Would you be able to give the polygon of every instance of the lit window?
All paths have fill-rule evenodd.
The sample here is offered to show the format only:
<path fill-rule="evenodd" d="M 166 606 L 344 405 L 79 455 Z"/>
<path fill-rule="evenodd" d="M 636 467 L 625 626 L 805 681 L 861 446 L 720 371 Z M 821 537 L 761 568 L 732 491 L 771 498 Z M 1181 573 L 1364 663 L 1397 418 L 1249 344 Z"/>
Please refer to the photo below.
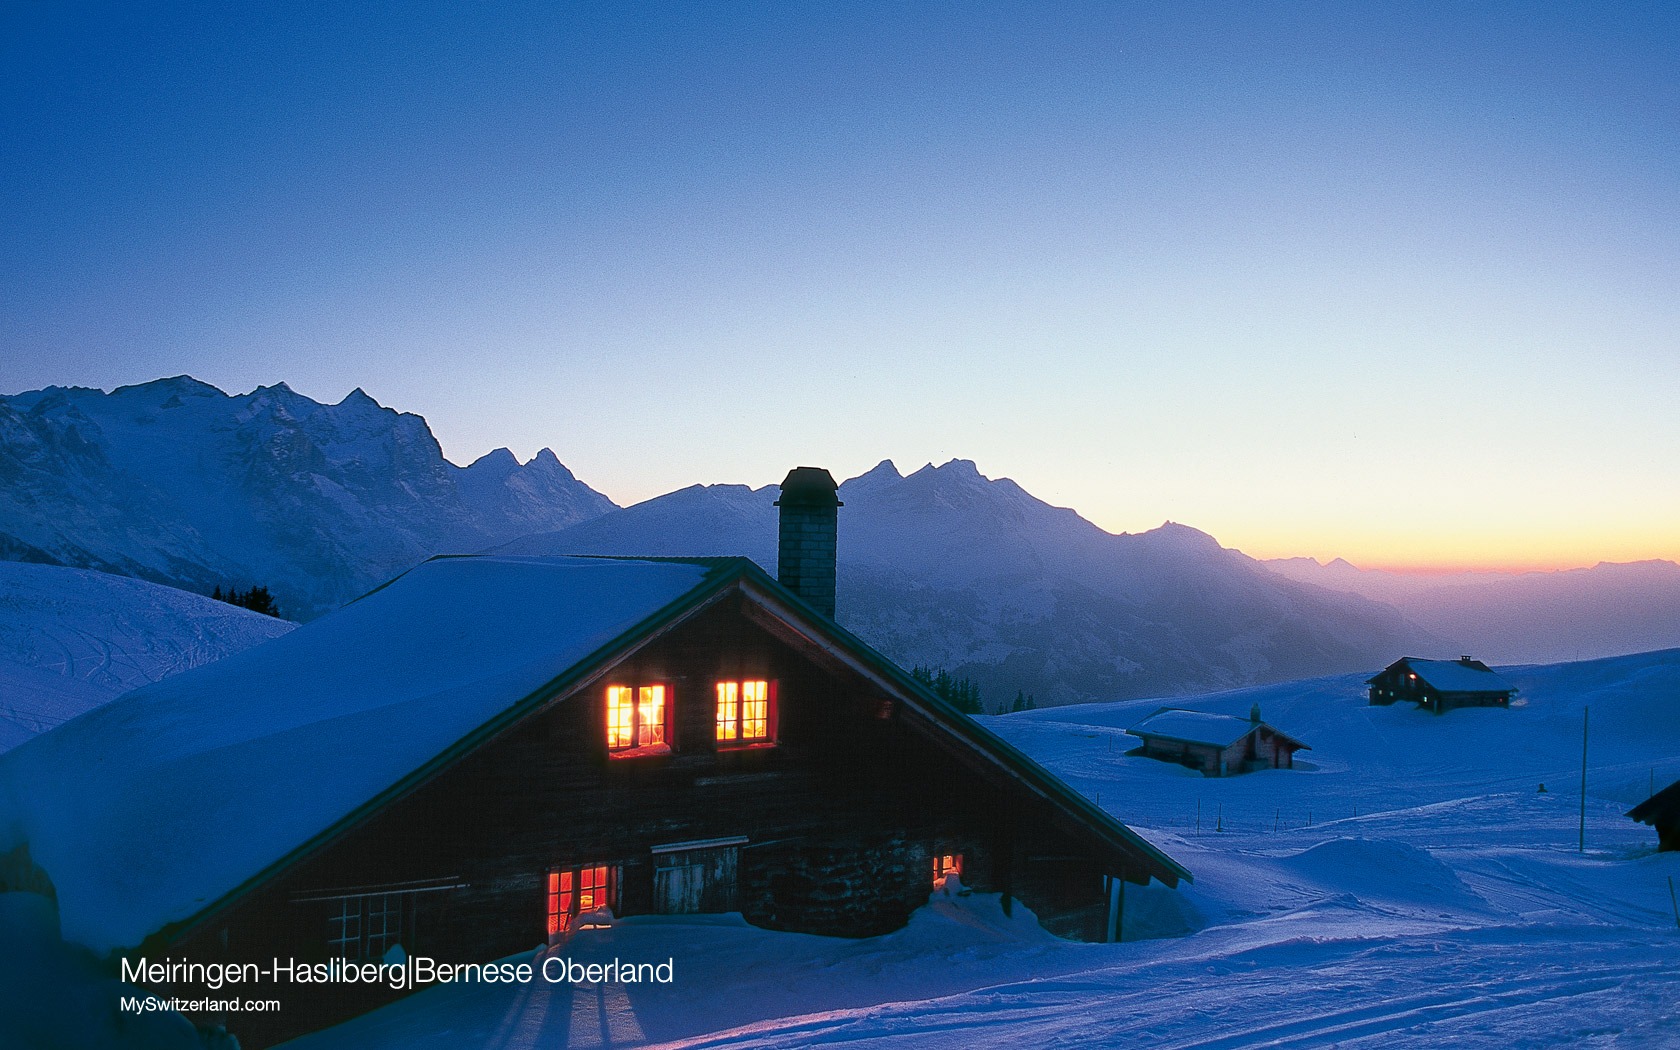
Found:
<path fill-rule="evenodd" d="M 717 686 L 718 696 L 716 738 L 720 741 L 733 741 L 739 738 L 739 682 L 719 682 Z"/>
<path fill-rule="evenodd" d="M 746 744 L 769 742 L 774 738 L 775 709 L 773 683 L 763 680 L 717 682 L 716 739 L 719 743 Z"/>
<path fill-rule="evenodd" d="M 579 916 L 586 916 L 599 910 L 612 908 L 611 896 L 615 870 L 603 864 L 571 869 L 553 869 L 548 874 L 547 889 L 546 928 L 549 938 L 555 938 L 573 931 L 577 926 Z"/>
<path fill-rule="evenodd" d="M 624 751 L 640 748 L 663 748 L 666 744 L 666 694 L 664 685 L 640 686 L 611 686 L 607 688 L 606 724 L 608 751 Z"/>
<path fill-rule="evenodd" d="M 936 854 L 933 859 L 933 877 L 936 884 L 942 882 L 948 875 L 955 874 L 960 877 L 962 866 L 962 854 L 958 853 L 951 854 Z"/>

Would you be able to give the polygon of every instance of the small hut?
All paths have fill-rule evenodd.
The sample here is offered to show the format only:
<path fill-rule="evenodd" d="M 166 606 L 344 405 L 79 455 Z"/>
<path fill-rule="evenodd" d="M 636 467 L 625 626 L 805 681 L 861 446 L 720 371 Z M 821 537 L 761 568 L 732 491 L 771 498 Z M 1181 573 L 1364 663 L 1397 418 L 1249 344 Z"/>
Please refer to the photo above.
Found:
<path fill-rule="evenodd" d="M 1627 816 L 1639 822 L 1653 826 L 1658 832 L 1659 851 L 1680 851 L 1680 779 L 1628 811 Z"/>
<path fill-rule="evenodd" d="M 1293 768 L 1292 752 L 1311 747 L 1262 721 L 1257 703 L 1247 718 L 1176 708 L 1161 708 L 1127 731 L 1143 740 L 1143 746 L 1134 753 L 1187 766 L 1213 777 L 1239 774 L 1267 768 Z"/>
<path fill-rule="evenodd" d="M 1370 704 L 1387 706 L 1399 700 L 1410 701 L 1437 714 L 1459 707 L 1488 706 L 1508 707 L 1517 690 L 1481 661 L 1463 655 L 1457 660 L 1435 660 L 1404 657 L 1367 681 Z"/>

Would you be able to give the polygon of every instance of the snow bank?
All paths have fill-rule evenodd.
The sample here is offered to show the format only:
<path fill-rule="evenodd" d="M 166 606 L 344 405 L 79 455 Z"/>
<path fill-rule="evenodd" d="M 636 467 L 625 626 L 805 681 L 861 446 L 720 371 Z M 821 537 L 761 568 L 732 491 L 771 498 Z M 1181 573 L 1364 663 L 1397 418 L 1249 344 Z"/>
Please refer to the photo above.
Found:
<path fill-rule="evenodd" d="M 128 691 L 243 650 L 292 630 L 293 624 L 178 589 L 96 571 L 61 566 L 0 562 L 0 752 Z"/>

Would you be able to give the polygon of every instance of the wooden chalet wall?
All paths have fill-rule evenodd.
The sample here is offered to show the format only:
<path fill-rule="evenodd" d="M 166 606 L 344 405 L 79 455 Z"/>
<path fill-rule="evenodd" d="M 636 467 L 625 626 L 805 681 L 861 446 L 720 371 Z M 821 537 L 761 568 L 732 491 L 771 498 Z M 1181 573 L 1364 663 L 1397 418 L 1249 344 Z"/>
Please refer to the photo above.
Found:
<path fill-rule="evenodd" d="M 1244 764 L 1238 767 L 1245 771 L 1273 768 L 1289 769 L 1293 767 L 1293 754 L 1296 749 L 1287 739 L 1263 725 L 1258 731 L 1249 735 L 1239 746 L 1243 752 L 1236 761 Z"/>
<path fill-rule="evenodd" d="M 876 935 L 900 927 L 931 891 L 935 855 L 962 853 L 964 884 L 1021 899 L 1055 934 L 1102 940 L 1107 917 L 1102 866 L 1051 823 L 1044 805 L 1005 790 L 905 726 L 888 699 L 848 669 L 821 666 L 749 619 L 736 593 L 656 639 L 606 676 L 516 725 L 168 948 L 195 960 L 327 959 L 330 896 L 417 884 L 427 890 L 407 896 L 414 930 L 401 941 L 406 951 L 448 962 L 485 961 L 535 948 L 545 942 L 547 871 L 608 864 L 622 873 L 617 889 L 619 915 L 654 910 L 654 848 L 682 841 L 739 838 L 737 905 L 749 921 L 768 928 L 850 936 Z M 226 1019 L 248 1050 L 352 1016 L 396 995 L 380 989 L 284 985 L 263 991 L 285 1002 L 280 1013 Z M 605 745 L 605 686 L 655 684 L 668 688 L 671 754 L 609 759 Z M 778 682 L 779 744 L 721 752 L 714 742 L 715 682 L 759 678 Z"/>
<path fill-rule="evenodd" d="M 1146 737 L 1142 751 L 1145 756 L 1186 765 L 1210 777 L 1238 774 L 1264 768 L 1292 768 L 1293 748 L 1286 739 L 1266 727 L 1250 733 L 1223 749 L 1215 744 L 1177 741 L 1161 737 Z"/>

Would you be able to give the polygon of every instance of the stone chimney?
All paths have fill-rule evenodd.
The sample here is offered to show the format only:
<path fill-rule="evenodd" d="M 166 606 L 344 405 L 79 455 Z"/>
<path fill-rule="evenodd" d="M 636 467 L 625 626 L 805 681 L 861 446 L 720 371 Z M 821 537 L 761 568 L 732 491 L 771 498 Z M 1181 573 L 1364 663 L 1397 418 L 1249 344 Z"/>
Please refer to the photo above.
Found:
<path fill-rule="evenodd" d="M 777 576 L 780 582 L 814 608 L 832 618 L 835 612 L 837 509 L 842 505 L 837 496 L 837 484 L 827 469 L 801 466 L 791 470 L 781 484 L 781 498 L 776 504 L 780 509 Z"/>
<path fill-rule="evenodd" d="M 1252 705 L 1249 718 L 1251 723 L 1258 724 L 1262 721 L 1260 709 L 1260 705 L 1257 702 Z"/>

